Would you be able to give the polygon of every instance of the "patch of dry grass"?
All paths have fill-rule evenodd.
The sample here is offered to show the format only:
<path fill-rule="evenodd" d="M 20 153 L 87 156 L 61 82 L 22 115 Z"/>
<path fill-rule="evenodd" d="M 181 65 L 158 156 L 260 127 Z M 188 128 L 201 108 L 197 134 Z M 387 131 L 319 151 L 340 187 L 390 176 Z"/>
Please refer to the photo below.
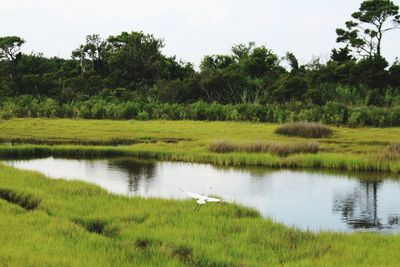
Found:
<path fill-rule="evenodd" d="M 251 153 L 269 153 L 284 156 L 295 154 L 305 153 L 310 154 L 314 154 L 318 153 L 319 149 L 319 144 L 314 142 L 301 143 L 287 144 L 278 144 L 270 142 L 255 142 L 251 143 L 235 144 L 224 140 L 213 142 L 209 147 L 209 151 L 216 153 L 230 153 L 234 152 Z"/>
<path fill-rule="evenodd" d="M 400 158 L 400 143 L 396 143 L 389 146 L 388 147 L 382 154 L 383 159 L 390 160 L 399 160 Z"/>
<path fill-rule="evenodd" d="M 276 129 L 275 133 L 282 135 L 291 136 L 303 137 L 308 138 L 319 138 L 328 137 L 332 135 L 333 133 L 332 129 L 324 125 L 319 123 L 301 122 L 295 122 L 297 123 L 293 123 L 285 124 Z"/>

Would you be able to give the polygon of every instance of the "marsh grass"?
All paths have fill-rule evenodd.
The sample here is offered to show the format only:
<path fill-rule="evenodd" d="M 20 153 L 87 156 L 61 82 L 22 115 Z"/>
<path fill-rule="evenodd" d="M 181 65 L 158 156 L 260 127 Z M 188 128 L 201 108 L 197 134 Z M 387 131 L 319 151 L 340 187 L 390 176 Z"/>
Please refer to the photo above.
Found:
<path fill-rule="evenodd" d="M 220 140 L 222 141 L 216 141 L 210 144 L 209 147 L 209 151 L 215 153 L 231 153 L 237 150 L 239 146 L 234 144 L 231 142 L 224 140 Z"/>
<path fill-rule="evenodd" d="M 180 260 L 184 262 L 188 263 L 193 261 L 193 250 L 192 248 L 185 245 L 179 245 L 177 248 L 173 249 L 172 254 L 172 256 L 176 257 Z"/>
<path fill-rule="evenodd" d="M 385 157 L 380 157 L 381 154 L 371 155 L 343 153 L 292 154 L 285 157 L 269 153 L 249 153 L 237 152 L 227 153 L 197 152 L 169 151 L 154 149 L 144 150 L 143 148 L 131 147 L 113 147 L 91 146 L 41 146 L 24 145 L 20 146 L 0 146 L 0 158 L 40 157 L 51 156 L 65 158 L 92 158 L 115 157 L 133 157 L 137 158 L 173 161 L 205 163 L 224 166 L 259 166 L 275 168 L 320 168 L 334 170 L 365 171 L 387 172 L 400 173 L 400 161 L 392 160 Z"/>
<path fill-rule="evenodd" d="M 149 247 L 152 243 L 152 241 L 148 239 L 144 238 L 141 238 L 137 239 L 134 243 L 135 247 L 139 248 L 140 249 L 145 249 Z"/>
<path fill-rule="evenodd" d="M 315 142 L 300 143 L 286 144 L 280 144 L 269 142 L 259 142 L 236 144 L 225 140 L 223 141 L 216 141 L 212 143 L 209 147 L 209 151 L 215 153 L 230 153 L 234 152 L 253 153 L 268 153 L 275 154 L 281 156 L 287 156 L 293 154 L 307 153 L 311 154 L 315 154 L 319 152 L 319 144 Z"/>
<path fill-rule="evenodd" d="M 0 144 L 17 145 L 25 144 L 38 145 L 74 145 L 97 146 L 122 146 L 138 144 L 154 143 L 161 142 L 175 144 L 181 141 L 191 141 L 187 139 L 173 138 L 160 138 L 142 137 L 144 138 L 131 139 L 117 138 L 113 138 L 105 140 L 94 140 L 76 139 L 52 138 L 48 139 L 36 138 L 0 138 Z"/>
<path fill-rule="evenodd" d="M 108 237 L 114 237 L 118 235 L 119 231 L 118 227 L 117 227 L 113 225 L 109 222 L 101 219 L 85 219 L 80 218 L 73 220 L 76 224 L 81 226 L 86 230 L 90 232 Z"/>
<path fill-rule="evenodd" d="M 322 233 L 316 234 L 292 229 L 262 218 L 257 212 L 242 206 L 226 203 L 207 205 L 198 212 L 193 214 L 193 201 L 133 198 L 113 195 L 108 193 L 96 186 L 77 181 L 51 180 L 38 173 L 17 170 L 0 164 L 0 188 L 6 188 L 14 192 L 25 192 L 27 187 L 31 195 L 41 199 L 41 204 L 32 212 L 20 212 L 20 207 L 0 198 L 0 253 L 1 265 L 10 266 L 256 266 L 398 266 L 400 245 L 399 236 L 364 233 L 349 234 L 335 233 Z M 104 235 L 108 227 L 115 227 L 119 231 L 112 235 Z M 147 218 L 139 223 L 128 218 Z"/>
<path fill-rule="evenodd" d="M 285 124 L 276 129 L 275 133 L 282 135 L 309 138 L 319 138 L 328 137 L 332 135 L 333 133 L 332 129 L 324 125 L 319 123 L 303 122 L 297 122 L 293 123 Z"/>
<path fill-rule="evenodd" d="M 395 161 L 400 160 L 400 143 L 395 143 L 397 144 L 392 144 L 386 147 L 386 148 L 380 155 L 381 160 L 386 160 Z"/>
<path fill-rule="evenodd" d="M 39 205 L 41 200 L 29 194 L 24 193 L 9 189 L 1 188 L 0 189 L 0 199 L 2 199 L 10 203 L 12 203 L 22 207 L 23 208 L 30 211 L 36 209 Z"/>
<path fill-rule="evenodd" d="M 129 121 L 42 119 L 12 119 L 8 121 L 0 121 L 0 138 L 4 140 L 19 138 L 23 140 L 27 138 L 42 140 L 77 140 L 81 142 L 104 141 L 105 144 L 115 139 L 130 140 L 158 140 L 154 142 L 146 142 L 133 145 L 106 146 L 80 145 L 58 145 L 30 144 L 0 145 L 0 157 L 46 157 L 50 156 L 76 158 L 123 157 L 132 157 L 161 160 L 206 163 L 225 166 L 260 166 L 278 168 L 321 168 L 338 170 L 391 172 L 400 173 L 400 161 L 380 156 L 387 146 L 397 142 L 400 135 L 400 128 L 366 128 L 362 129 L 342 128 L 334 128 L 335 134 L 331 137 L 318 140 L 319 150 L 318 154 L 292 154 L 282 157 L 279 153 L 285 154 L 288 146 L 299 143 L 306 143 L 303 138 L 282 136 L 274 133 L 278 126 L 273 124 L 218 122 L 168 121 Z M 231 153 L 214 153 L 209 150 L 209 145 L 215 140 L 227 140 L 220 144 L 220 151 L 231 151 Z M 275 153 L 260 153 L 256 151 L 272 150 L 270 145 L 259 144 L 258 140 L 269 140 L 265 143 L 278 144 L 285 148 L 282 153 L 278 148 L 274 147 Z M 247 150 L 252 152 L 233 151 L 231 144 L 243 144 L 246 139 Z"/>
<path fill-rule="evenodd" d="M 51 180 L 37 173 L 17 170 L 0 165 L 0 187 L 3 193 L 0 199 L 0 241 L 0 265 L 11 266 L 251 266 L 398 266 L 400 245 L 399 236 L 364 233 L 351 234 L 302 232 L 261 218 L 257 211 L 233 204 L 210 205 L 193 214 L 193 201 L 132 198 L 112 195 L 95 186 L 75 181 Z M 283 144 L 303 141 L 299 138 L 282 136 L 274 133 L 277 126 L 270 124 L 152 121 L 145 122 L 131 121 L 104 121 L 25 119 L 13 119 L 8 121 L 0 121 L 0 139 L 31 138 L 45 140 L 72 139 L 94 141 L 98 140 L 155 138 L 157 142 L 138 143 L 133 146 L 99 146 L 56 144 L 20 144 L 0 146 L 0 155 L 20 157 L 32 156 L 79 157 L 96 157 L 123 156 L 176 161 L 209 163 L 224 166 L 261 166 L 277 168 L 320 168 L 340 170 L 389 172 L 400 173 L 400 160 L 378 159 L 377 155 L 390 143 L 398 141 L 400 129 L 361 129 L 335 128 L 335 135 L 330 138 L 331 143 L 320 140 L 321 151 L 317 154 L 294 154 L 283 157 L 269 153 L 210 153 L 207 145 L 217 139 L 233 142 L 264 140 Z M 161 142 L 169 138 L 186 139 L 177 143 Z M 22 199 L 34 199 L 35 205 L 19 204 L 29 202 Z M 35 207 L 31 212 L 25 212 L 24 206 Z"/>

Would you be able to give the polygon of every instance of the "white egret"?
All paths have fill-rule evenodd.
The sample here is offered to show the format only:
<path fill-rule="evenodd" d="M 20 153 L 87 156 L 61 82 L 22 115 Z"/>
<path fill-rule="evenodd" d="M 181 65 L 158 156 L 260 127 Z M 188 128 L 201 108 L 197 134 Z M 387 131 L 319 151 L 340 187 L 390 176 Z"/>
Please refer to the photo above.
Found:
<path fill-rule="evenodd" d="M 194 199 L 196 199 L 196 203 L 198 204 L 195 209 L 195 211 L 198 211 L 202 205 L 206 204 L 208 202 L 219 202 L 223 201 L 220 199 L 209 197 L 207 196 L 209 195 L 202 195 L 194 193 L 180 189 L 183 192 L 189 196 Z"/>

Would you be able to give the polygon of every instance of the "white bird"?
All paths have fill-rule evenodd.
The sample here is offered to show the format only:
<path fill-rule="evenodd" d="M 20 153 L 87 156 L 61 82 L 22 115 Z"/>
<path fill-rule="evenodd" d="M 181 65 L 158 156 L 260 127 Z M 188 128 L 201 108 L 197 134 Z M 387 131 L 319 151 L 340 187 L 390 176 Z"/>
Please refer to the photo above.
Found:
<path fill-rule="evenodd" d="M 194 193 L 180 189 L 183 192 L 189 196 L 194 199 L 196 199 L 196 203 L 198 204 L 195 209 L 195 211 L 198 211 L 202 205 L 206 204 L 208 202 L 221 202 L 222 200 L 220 199 L 209 197 L 206 195 L 202 195 Z"/>

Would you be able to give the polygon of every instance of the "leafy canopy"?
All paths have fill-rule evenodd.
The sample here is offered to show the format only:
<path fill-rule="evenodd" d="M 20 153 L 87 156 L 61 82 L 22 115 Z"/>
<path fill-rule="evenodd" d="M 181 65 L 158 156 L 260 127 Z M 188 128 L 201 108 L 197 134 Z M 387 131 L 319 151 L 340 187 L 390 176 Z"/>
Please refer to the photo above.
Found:
<path fill-rule="evenodd" d="M 337 36 L 337 42 L 342 43 L 346 43 L 355 49 L 358 54 L 365 57 L 381 56 L 381 45 L 384 34 L 389 31 L 397 29 L 400 27 L 400 22 L 399 7 L 389 0 L 365 0 L 361 5 L 358 11 L 352 14 L 353 20 L 348 21 L 345 23 L 346 29 L 339 28 L 336 30 Z"/>
<path fill-rule="evenodd" d="M 25 42 L 23 39 L 17 36 L 6 36 L 4 37 L 0 37 L 0 60 L 2 59 L 6 59 L 10 61 L 14 61 L 16 59 L 20 52 L 21 47 Z"/>

